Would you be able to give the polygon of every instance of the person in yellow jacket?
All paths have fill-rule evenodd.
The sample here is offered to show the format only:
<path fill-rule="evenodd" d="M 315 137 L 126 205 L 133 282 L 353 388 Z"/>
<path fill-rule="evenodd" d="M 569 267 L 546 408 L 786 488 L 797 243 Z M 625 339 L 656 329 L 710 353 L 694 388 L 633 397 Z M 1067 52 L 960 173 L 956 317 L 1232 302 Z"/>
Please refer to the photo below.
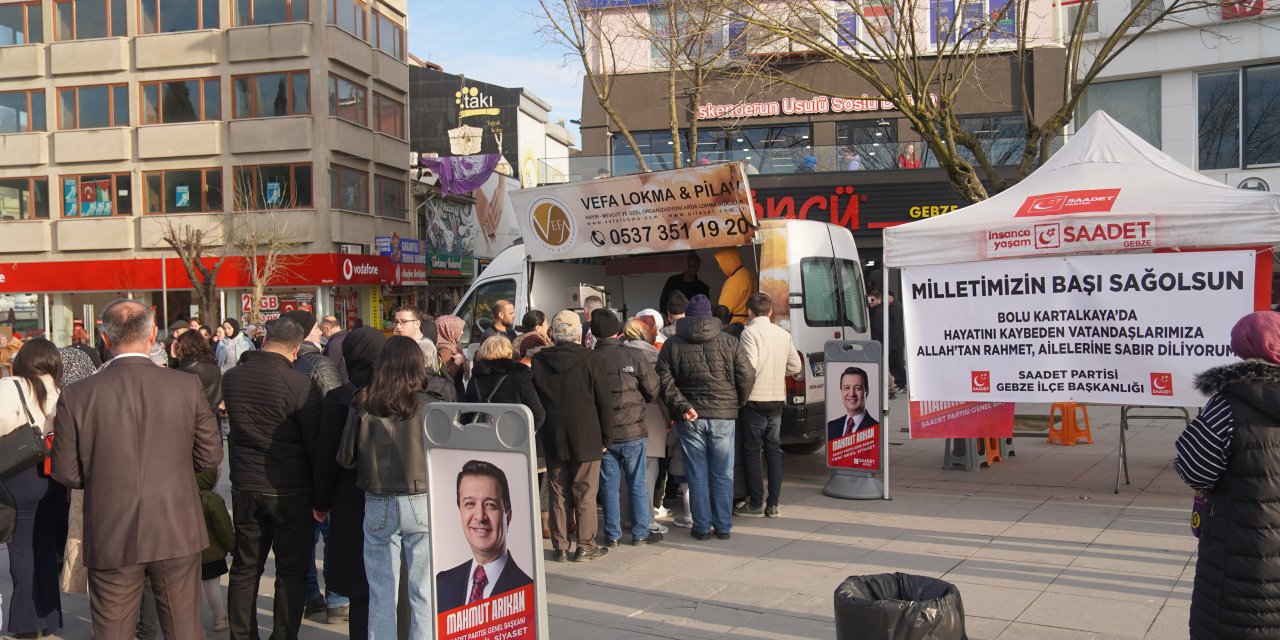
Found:
<path fill-rule="evenodd" d="M 755 291 L 755 282 L 752 273 L 743 265 L 737 248 L 728 247 L 717 250 L 715 258 L 722 272 L 727 279 L 722 288 L 718 303 L 729 308 L 733 316 L 732 323 L 743 324 L 747 319 L 747 303 L 750 297 Z"/>

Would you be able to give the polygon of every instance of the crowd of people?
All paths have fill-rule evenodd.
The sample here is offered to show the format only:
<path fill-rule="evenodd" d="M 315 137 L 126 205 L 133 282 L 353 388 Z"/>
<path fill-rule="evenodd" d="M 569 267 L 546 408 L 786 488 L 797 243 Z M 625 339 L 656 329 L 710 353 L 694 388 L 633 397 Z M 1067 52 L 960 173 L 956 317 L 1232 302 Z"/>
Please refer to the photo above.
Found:
<path fill-rule="evenodd" d="M 663 504 L 672 495 L 685 506 L 674 522 L 701 540 L 730 538 L 733 517 L 778 517 L 781 480 L 779 434 L 786 376 L 799 372 L 799 359 L 786 331 L 771 322 L 772 300 L 752 290 L 740 264 L 719 264 L 731 277 L 718 307 L 712 305 L 692 254 L 685 272 L 673 276 L 661 298 L 664 314 L 648 308 L 624 320 L 593 296 L 581 310 L 527 311 L 518 325 L 514 303 L 499 300 L 472 360 L 461 342 L 465 323 L 457 316 L 428 317 L 413 305 L 395 309 L 392 336 L 366 326 L 345 331 L 336 319 L 295 310 L 254 328 L 229 317 L 211 331 L 196 319 L 174 323 L 161 340 L 151 308 L 129 300 L 114 301 L 102 311 L 99 349 L 81 328 L 61 350 L 43 338 L 26 340 L 7 360 L 13 375 L 0 381 L 0 436 L 31 422 L 53 437 L 49 470 L 38 466 L 6 476 L 0 506 L 15 516 L 9 551 L 14 589 L 5 602 L 7 630 L 17 638 L 56 633 L 62 626 L 60 591 L 89 593 L 94 634 L 98 639 L 202 637 L 201 592 L 216 631 L 229 630 L 232 638 L 257 638 L 258 590 L 269 554 L 275 554 L 274 638 L 296 637 L 304 616 L 323 613 L 328 624 L 346 623 L 353 638 L 395 638 L 401 563 L 408 576 L 409 637 L 431 636 L 426 458 L 421 418 L 430 402 L 519 403 L 529 407 L 537 430 L 543 532 L 557 561 L 596 559 L 624 541 L 637 545 L 660 543 L 671 531 L 657 521 L 677 514 Z M 507 562 L 473 543 L 474 571 L 499 571 Z M 230 509 L 216 489 L 225 450 L 230 484 Z M 747 476 L 745 495 L 734 496 L 735 465 Z M 315 551 L 323 539 L 323 573 L 317 571 Z M 467 586 L 485 579 L 463 566 Z"/>

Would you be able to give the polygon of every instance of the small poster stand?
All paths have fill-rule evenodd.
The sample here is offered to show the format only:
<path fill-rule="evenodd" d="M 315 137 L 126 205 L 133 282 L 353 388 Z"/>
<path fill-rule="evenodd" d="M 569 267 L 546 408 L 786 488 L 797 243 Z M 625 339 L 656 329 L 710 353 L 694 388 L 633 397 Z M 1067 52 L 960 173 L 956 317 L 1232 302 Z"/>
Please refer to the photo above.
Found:
<path fill-rule="evenodd" d="M 827 437 L 826 442 L 827 464 L 834 472 L 822 492 L 831 497 L 862 500 L 887 498 L 887 446 L 884 377 L 882 371 L 882 347 L 877 341 L 829 341 L 825 344 Z"/>

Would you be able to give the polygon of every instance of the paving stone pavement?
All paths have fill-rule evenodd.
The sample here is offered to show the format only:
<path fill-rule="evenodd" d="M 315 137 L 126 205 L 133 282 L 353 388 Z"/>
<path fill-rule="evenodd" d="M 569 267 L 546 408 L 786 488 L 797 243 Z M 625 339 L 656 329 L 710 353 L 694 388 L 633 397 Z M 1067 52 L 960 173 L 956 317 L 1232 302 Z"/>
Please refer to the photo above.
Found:
<path fill-rule="evenodd" d="M 987 468 L 968 472 L 941 470 L 942 442 L 908 439 L 897 421 L 890 426 L 890 500 L 850 501 L 828 498 L 820 493 L 828 475 L 821 455 L 786 457 L 781 519 L 735 519 L 732 540 L 697 542 L 676 526 L 661 545 L 614 548 L 606 558 L 586 563 L 546 563 L 550 634 L 553 640 L 657 638 L 775 639 L 835 637 L 832 607 L 834 589 L 847 576 L 897 571 L 942 578 L 957 585 L 964 601 L 968 636 L 977 640 L 1144 638 L 1162 640 L 1185 639 L 1196 548 L 1188 527 L 1190 493 L 1172 470 L 1173 446 L 1182 421 L 1133 420 L 1128 434 L 1131 483 L 1113 495 L 1117 466 L 1119 408 L 1094 406 L 1089 409 L 1095 444 L 1066 447 L 1047 444 L 1043 437 L 1017 437 L 1014 456 Z M 89 638 L 87 599 L 63 594 L 64 638 Z M 345 638 L 345 628 L 307 620 L 300 637 L 308 639 Z M 269 634 L 272 584 L 264 578 L 258 613 L 264 637 Z M 0 593 L 10 594 L 6 554 L 0 554 Z M 1046 405 L 1019 405 L 1019 414 L 1048 414 Z M 890 404 L 898 422 L 907 412 L 901 397 Z"/>

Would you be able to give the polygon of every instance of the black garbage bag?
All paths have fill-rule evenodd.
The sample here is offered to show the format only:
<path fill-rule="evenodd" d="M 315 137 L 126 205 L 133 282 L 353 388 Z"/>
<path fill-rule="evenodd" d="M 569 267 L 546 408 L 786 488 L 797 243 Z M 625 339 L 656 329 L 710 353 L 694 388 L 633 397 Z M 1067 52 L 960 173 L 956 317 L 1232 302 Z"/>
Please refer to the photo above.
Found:
<path fill-rule="evenodd" d="M 848 577 L 835 591 L 834 599 L 837 640 L 966 640 L 963 605 L 959 591 L 954 585 L 939 579 L 898 573 Z"/>

